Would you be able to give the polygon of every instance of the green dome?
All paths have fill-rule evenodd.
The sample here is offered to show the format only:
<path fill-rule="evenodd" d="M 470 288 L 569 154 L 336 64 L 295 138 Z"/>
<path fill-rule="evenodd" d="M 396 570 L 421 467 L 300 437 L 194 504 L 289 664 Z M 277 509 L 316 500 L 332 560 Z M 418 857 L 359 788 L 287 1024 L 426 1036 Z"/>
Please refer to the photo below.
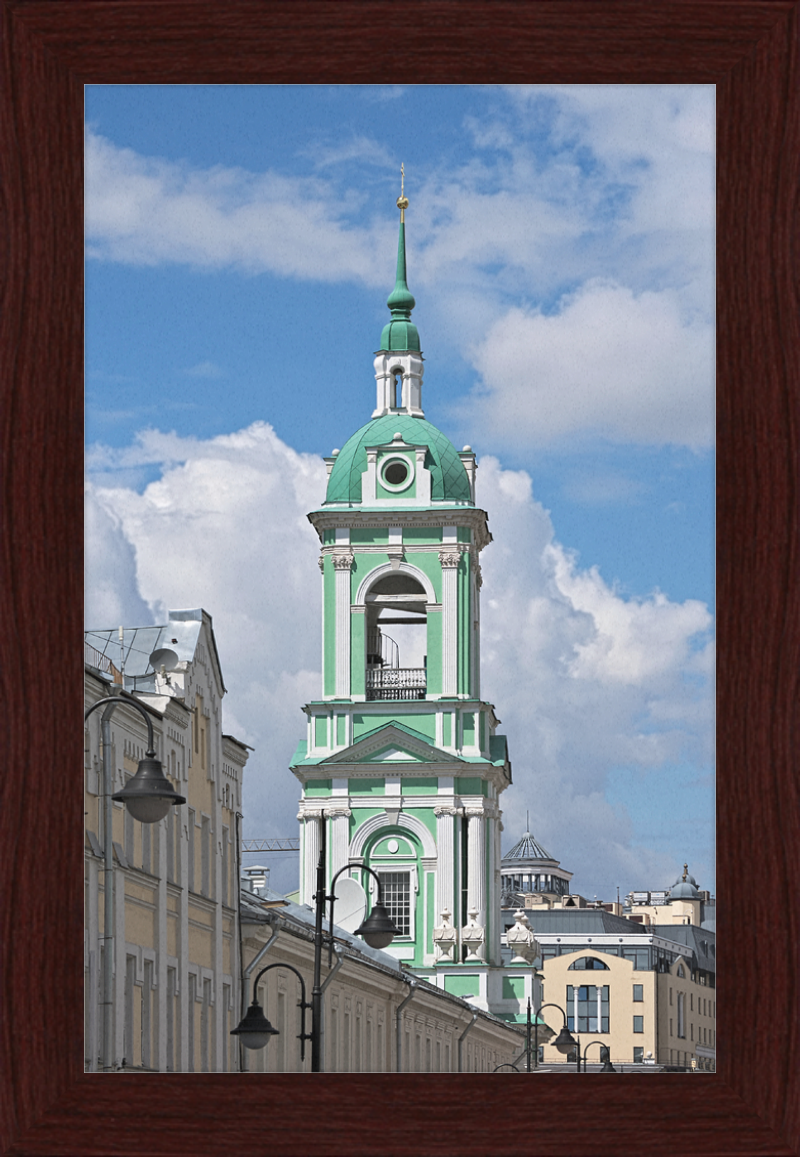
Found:
<path fill-rule="evenodd" d="M 328 481 L 326 503 L 360 503 L 362 476 L 367 467 L 366 447 L 391 443 L 394 435 L 399 432 L 408 444 L 428 446 L 425 464 L 431 474 L 431 499 L 435 501 L 472 504 L 468 476 L 455 448 L 441 431 L 424 419 L 402 414 L 389 414 L 372 420 L 362 427 L 350 438 L 337 456 Z"/>

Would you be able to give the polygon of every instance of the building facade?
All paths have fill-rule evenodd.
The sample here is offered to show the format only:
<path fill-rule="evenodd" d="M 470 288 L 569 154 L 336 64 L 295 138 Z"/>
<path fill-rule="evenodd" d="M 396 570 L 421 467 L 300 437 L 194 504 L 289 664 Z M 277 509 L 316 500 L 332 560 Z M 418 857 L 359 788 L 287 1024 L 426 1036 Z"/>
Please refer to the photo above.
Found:
<path fill-rule="evenodd" d="M 108 1066 L 118 1071 L 228 1071 L 237 1065 L 236 1049 L 229 1034 L 239 1017 L 241 972 L 237 907 L 238 875 L 237 813 L 241 811 L 242 777 L 249 749 L 222 731 L 221 701 L 225 692 L 210 615 L 201 610 L 171 612 L 165 626 L 86 632 L 85 706 L 116 695 L 137 699 L 151 715 L 157 754 L 172 785 L 187 801 L 156 824 L 139 824 L 121 804 L 113 804 L 114 926 L 108 940 L 104 926 L 104 802 L 101 710 L 93 711 L 85 725 L 85 1065 L 92 1073 L 102 1065 L 103 955 L 107 943 L 113 953 L 112 1053 Z M 139 709 L 117 704 L 110 718 L 112 793 L 121 789 L 134 773 L 147 745 L 147 728 Z"/>
<path fill-rule="evenodd" d="M 567 907 L 567 899 L 552 908 L 534 903 L 526 910 L 541 952 L 543 979 L 542 1003 L 554 1004 L 565 1011 L 568 1028 L 577 1036 L 583 1050 L 590 1041 L 600 1042 L 589 1051 L 590 1059 L 597 1061 L 604 1045 L 615 1067 L 648 1063 L 670 1069 L 716 1071 L 716 957 L 714 932 L 689 925 L 644 925 L 597 906 Z M 561 1066 L 566 1058 L 547 1042 L 540 1049 L 540 1061 L 545 1066 Z M 557 1008 L 544 1009 L 542 1018 L 556 1034 L 563 1024 Z M 514 917 L 504 909 L 504 922 L 510 926 Z"/>
<path fill-rule="evenodd" d="M 342 1073 L 377 1072 L 492 1072 L 500 1065 L 518 1062 L 525 1051 L 524 1032 L 405 970 L 389 952 L 373 949 L 344 929 L 335 926 L 332 968 L 327 968 L 327 949 L 324 953 L 321 1036 L 322 1071 Z M 303 977 L 309 1000 L 313 982 L 314 914 L 308 907 L 291 903 L 273 893 L 261 896 L 242 890 L 242 918 L 245 985 L 243 992 L 245 1004 L 253 998 L 253 983 L 260 969 L 275 962 L 259 983 L 257 993 L 265 1015 L 278 1033 L 264 1050 L 241 1050 L 241 1068 L 266 1073 L 310 1071 L 310 1046 L 306 1045 L 305 1060 L 301 1059 L 299 1002 L 302 992 L 293 966 Z"/>

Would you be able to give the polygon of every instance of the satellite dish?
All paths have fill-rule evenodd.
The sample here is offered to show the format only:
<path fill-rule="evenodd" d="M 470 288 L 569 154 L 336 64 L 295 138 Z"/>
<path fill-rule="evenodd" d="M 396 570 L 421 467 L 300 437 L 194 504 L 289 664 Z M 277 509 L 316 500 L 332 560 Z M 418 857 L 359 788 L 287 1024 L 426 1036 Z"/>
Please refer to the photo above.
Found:
<path fill-rule="evenodd" d="M 154 670 L 159 670 L 163 667 L 167 671 L 174 671 L 180 662 L 179 657 L 176 652 L 168 648 L 161 648 L 153 651 L 149 657 L 149 662 Z"/>
<path fill-rule="evenodd" d="M 366 914 L 367 898 L 365 891 L 359 882 L 355 878 L 343 877 L 338 880 L 335 885 L 336 902 L 334 906 L 334 923 L 352 934 L 361 924 Z"/>

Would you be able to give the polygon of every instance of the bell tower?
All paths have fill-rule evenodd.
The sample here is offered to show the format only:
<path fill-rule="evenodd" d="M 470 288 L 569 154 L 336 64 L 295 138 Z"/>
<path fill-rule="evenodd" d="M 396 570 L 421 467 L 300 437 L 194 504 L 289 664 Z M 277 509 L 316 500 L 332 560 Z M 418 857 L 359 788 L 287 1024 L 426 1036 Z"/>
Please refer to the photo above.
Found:
<path fill-rule="evenodd" d="M 472 969 L 475 1001 L 488 1008 L 492 997 L 486 974 L 500 965 L 500 795 L 512 780 L 510 762 L 493 705 L 480 698 L 480 553 L 491 542 L 486 513 L 475 504 L 476 460 L 470 446 L 458 452 L 422 411 L 423 362 L 418 331 L 410 316 L 416 302 L 407 285 L 404 215 L 409 203 L 402 190 L 396 281 L 387 303 L 391 314 L 374 360 L 378 402 L 371 419 L 327 459 L 328 479 L 324 504 L 308 516 L 320 540 L 323 671 L 320 697 L 306 705 L 307 730 L 290 766 L 301 785 L 301 902 L 312 903 L 321 824 L 325 824 L 329 877 L 348 862 L 369 903 L 370 877 L 358 867 L 365 863 L 381 876 L 384 901 L 402 934 L 385 951 L 460 996 L 466 991 L 454 975 Z M 442 950 L 441 928 L 449 928 L 447 953 Z"/>

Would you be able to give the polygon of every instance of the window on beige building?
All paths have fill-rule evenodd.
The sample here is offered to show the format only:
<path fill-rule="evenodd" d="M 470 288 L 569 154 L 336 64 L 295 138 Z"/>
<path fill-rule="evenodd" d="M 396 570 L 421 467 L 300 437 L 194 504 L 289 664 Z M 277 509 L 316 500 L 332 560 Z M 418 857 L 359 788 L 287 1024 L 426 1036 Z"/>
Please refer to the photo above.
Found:
<path fill-rule="evenodd" d="M 176 985 L 177 975 L 175 967 L 167 967 L 166 1009 L 166 1072 L 176 1072 L 175 1059 L 175 1023 L 176 1001 Z"/>
<path fill-rule="evenodd" d="M 123 1050 L 124 1058 L 127 1065 L 132 1067 L 135 1063 L 134 1054 L 134 1002 L 136 967 L 136 958 L 132 955 L 126 955 L 125 987 L 124 1024 Z"/>
<path fill-rule="evenodd" d="M 203 896 L 210 897 L 211 893 L 210 883 L 211 839 L 211 821 L 209 816 L 201 816 L 201 891 Z"/>
<path fill-rule="evenodd" d="M 187 820 L 188 832 L 188 887 L 191 892 L 195 890 L 195 810 L 189 807 Z"/>
<path fill-rule="evenodd" d="M 187 1071 L 195 1072 L 195 1030 L 197 978 L 194 974 L 190 974 L 188 978 L 187 1020 L 188 1038 L 187 1044 L 188 1046 Z"/>
<path fill-rule="evenodd" d="M 153 982 L 154 966 L 152 961 L 145 961 L 143 969 L 141 1026 L 141 1063 L 143 1067 L 156 1067 L 157 1057 L 152 1055 L 152 1046 L 154 1042 L 155 1035 L 153 1031 Z"/>

